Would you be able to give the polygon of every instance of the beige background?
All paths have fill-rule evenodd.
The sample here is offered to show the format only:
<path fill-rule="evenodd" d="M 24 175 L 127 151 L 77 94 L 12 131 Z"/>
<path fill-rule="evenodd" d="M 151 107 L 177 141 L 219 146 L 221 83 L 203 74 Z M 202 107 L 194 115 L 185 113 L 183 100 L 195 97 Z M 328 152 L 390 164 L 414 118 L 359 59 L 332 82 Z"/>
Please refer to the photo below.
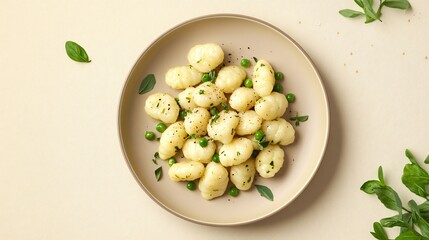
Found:
<path fill-rule="evenodd" d="M 353 1 L 328 0 L 324 1 L 301 0 L 241 1 L 136 1 L 132 0 L 90 1 L 32 1 L 0 0 L 0 167 L 0 239 L 243 239 L 345 239 L 352 240 L 373 239 L 369 233 L 373 221 L 394 214 L 382 206 L 375 197 L 364 194 L 358 189 L 364 181 L 376 178 L 378 165 L 383 165 L 387 179 L 407 201 L 411 196 L 400 181 L 402 167 L 407 161 L 403 153 L 405 148 L 410 148 L 419 159 L 424 159 L 429 152 L 429 113 L 427 105 L 429 101 L 429 1 L 412 0 L 413 10 L 405 12 L 391 9 L 384 9 L 383 21 L 365 25 L 362 18 L 354 20 L 346 19 L 337 13 L 340 8 L 356 8 Z M 329 96 L 331 109 L 331 135 L 326 155 L 317 174 L 306 190 L 288 207 L 268 219 L 249 225 L 225 228 L 204 226 L 185 221 L 165 211 L 151 200 L 140 188 L 126 165 L 120 147 L 117 126 L 118 105 L 123 85 L 129 71 L 143 50 L 162 33 L 179 23 L 198 16 L 215 13 L 237 13 L 256 17 L 277 26 L 297 41 L 313 59 L 322 76 Z M 93 61 L 89 64 L 75 63 L 66 56 L 64 46 L 66 40 L 73 40 L 83 45 Z"/>

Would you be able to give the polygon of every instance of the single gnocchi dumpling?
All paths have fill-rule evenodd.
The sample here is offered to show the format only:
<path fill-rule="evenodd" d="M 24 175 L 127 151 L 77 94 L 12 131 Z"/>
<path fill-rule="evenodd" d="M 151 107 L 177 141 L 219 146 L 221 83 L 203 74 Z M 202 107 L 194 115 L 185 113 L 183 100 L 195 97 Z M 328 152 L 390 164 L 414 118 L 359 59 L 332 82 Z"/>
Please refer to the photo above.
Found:
<path fill-rule="evenodd" d="M 183 146 L 188 135 L 185 130 L 185 129 L 184 125 L 182 121 L 177 121 L 179 122 L 174 123 L 171 125 L 162 133 L 158 150 L 159 156 L 160 158 L 165 160 L 175 155 Z"/>
<path fill-rule="evenodd" d="M 230 106 L 234 109 L 239 112 L 244 112 L 250 109 L 254 106 L 256 102 L 259 98 L 259 96 L 255 91 L 254 89 L 250 88 L 241 87 L 237 89 L 231 94 L 229 101 Z"/>
<path fill-rule="evenodd" d="M 199 178 L 203 175 L 205 167 L 204 166 L 201 162 L 189 161 L 185 161 L 187 162 L 181 162 L 173 164 L 169 169 L 168 173 L 171 180 L 176 181 L 191 181 L 195 180 Z"/>
<path fill-rule="evenodd" d="M 193 90 L 192 98 L 195 104 L 198 106 L 206 108 L 210 108 L 218 105 L 221 103 L 226 101 L 226 98 L 223 92 L 214 84 L 210 82 L 205 82 L 196 87 L 194 91 Z"/>
<path fill-rule="evenodd" d="M 242 163 L 246 161 L 251 157 L 253 150 L 253 146 L 251 140 L 241 137 L 239 138 L 235 138 L 229 143 L 223 145 L 220 150 L 219 157 L 220 162 L 222 165 L 227 167 L 237 165 Z"/>
<path fill-rule="evenodd" d="M 193 134 L 197 136 L 203 136 L 207 134 L 207 126 L 211 117 L 211 116 L 208 110 L 204 108 L 199 107 L 193 109 L 192 112 L 188 112 L 184 120 L 184 126 L 186 131 L 189 135 Z"/>
<path fill-rule="evenodd" d="M 165 79 L 167 85 L 175 89 L 185 89 L 188 87 L 194 86 L 201 82 L 202 75 L 203 74 L 191 66 L 189 65 L 187 66 L 179 66 L 171 68 L 166 72 Z"/>
<path fill-rule="evenodd" d="M 223 62 L 224 58 L 224 53 L 221 47 L 214 43 L 208 43 L 196 45 L 191 48 L 188 53 L 187 58 L 190 64 L 196 69 L 201 72 L 205 73 L 209 72 L 214 69 Z"/>
<path fill-rule="evenodd" d="M 284 162 L 284 152 L 282 148 L 281 149 L 279 145 L 269 145 L 261 151 L 256 158 L 255 162 L 256 168 L 256 170 L 262 178 L 270 178 L 274 176 L 282 167 Z"/>
<path fill-rule="evenodd" d="M 239 122 L 239 116 L 236 112 L 231 110 L 227 111 L 223 110 L 218 115 L 211 118 L 207 127 L 207 131 L 209 136 L 214 140 L 216 140 L 224 144 L 231 142 L 235 134 L 235 130 Z"/>
<path fill-rule="evenodd" d="M 274 70 L 273 69 L 269 62 L 265 60 L 259 60 L 256 64 L 253 71 L 253 88 L 256 92 L 258 95 L 262 97 L 267 96 L 272 92 L 275 82 Z"/>
<path fill-rule="evenodd" d="M 271 121 L 264 121 L 261 128 L 265 135 L 265 140 L 270 142 L 272 144 L 288 145 L 294 142 L 295 138 L 295 131 L 292 125 L 284 119 L 283 118 L 279 118 Z"/>
<path fill-rule="evenodd" d="M 198 107 L 195 103 L 192 98 L 195 88 L 193 87 L 188 87 L 183 91 L 178 94 L 178 97 L 179 101 L 178 102 L 181 108 L 182 108 L 185 110 L 190 111 L 195 108 Z"/>
<path fill-rule="evenodd" d="M 255 159 L 251 158 L 245 162 L 238 165 L 232 166 L 230 169 L 230 179 L 233 184 L 240 190 L 247 190 L 251 187 L 254 180 L 255 175 L 256 171 L 255 166 Z"/>
<path fill-rule="evenodd" d="M 229 180 L 228 173 L 227 169 L 219 163 L 211 162 L 206 165 L 206 167 L 202 177 L 200 178 L 198 187 L 201 192 L 202 197 L 207 200 L 211 200 L 212 199 L 223 195 L 228 185 Z"/>
<path fill-rule="evenodd" d="M 209 163 L 212 159 L 212 157 L 215 152 L 216 148 L 216 144 L 212 141 L 208 141 L 208 145 L 205 147 L 201 147 L 197 139 L 192 138 L 187 140 L 186 141 L 183 146 L 182 151 L 184 155 L 185 158 L 192 161 L 197 161 L 203 163 Z"/>
<path fill-rule="evenodd" d="M 220 89 L 225 93 L 231 93 L 238 88 L 239 88 L 242 83 L 246 77 L 246 73 L 243 68 L 234 65 L 230 65 L 224 67 L 219 70 L 218 75 L 215 82 L 216 86 Z"/>
<path fill-rule="evenodd" d="M 174 123 L 177 119 L 180 110 L 179 106 L 175 100 L 172 96 L 166 93 L 156 93 L 151 95 L 146 99 L 145 104 L 145 112 L 151 117 L 155 119 L 160 120 L 165 123 Z"/>
<path fill-rule="evenodd" d="M 256 112 L 252 110 L 249 110 L 245 112 L 239 112 L 238 114 L 240 118 L 239 123 L 237 126 L 236 130 L 236 134 L 241 136 L 253 134 L 258 130 L 260 129 L 262 123 L 262 119 Z"/>
<path fill-rule="evenodd" d="M 273 120 L 279 117 L 283 116 L 288 106 L 288 103 L 286 99 L 285 95 L 275 92 L 273 92 L 269 95 L 261 98 L 256 102 L 255 107 L 255 112 L 265 120 Z"/>

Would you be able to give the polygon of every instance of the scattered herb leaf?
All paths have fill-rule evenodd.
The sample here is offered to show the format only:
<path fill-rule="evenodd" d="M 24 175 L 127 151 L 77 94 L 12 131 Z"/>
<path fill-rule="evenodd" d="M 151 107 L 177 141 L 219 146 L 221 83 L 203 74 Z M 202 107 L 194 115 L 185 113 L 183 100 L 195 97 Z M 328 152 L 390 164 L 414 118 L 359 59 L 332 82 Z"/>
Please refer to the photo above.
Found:
<path fill-rule="evenodd" d="M 256 62 L 254 63 L 258 62 L 258 59 L 256 57 L 253 57 L 253 60 Z"/>
<path fill-rule="evenodd" d="M 142 81 L 139 88 L 139 94 L 143 94 L 148 92 L 152 90 L 154 87 L 156 83 L 156 80 L 154 74 L 148 74 Z"/>
<path fill-rule="evenodd" d="M 162 166 L 158 168 L 155 170 L 155 176 L 157 181 L 161 181 L 160 180 L 162 176 Z"/>
<path fill-rule="evenodd" d="M 349 18 L 353 18 L 361 16 L 365 16 L 365 23 L 369 23 L 377 20 L 382 21 L 381 18 L 382 13 L 381 12 L 383 7 L 394 8 L 404 10 L 408 10 L 411 6 L 408 0 L 380 0 L 378 7 L 376 12 L 374 9 L 374 4 L 373 0 L 353 0 L 363 11 L 358 11 L 350 9 L 343 9 L 338 12 L 343 16 Z"/>
<path fill-rule="evenodd" d="M 84 48 L 82 47 L 78 44 L 72 41 L 68 41 L 65 43 L 65 47 L 67 55 L 73 60 L 77 62 L 87 62 L 87 63 L 91 62 Z"/>
<path fill-rule="evenodd" d="M 263 185 L 261 185 L 255 184 L 255 186 L 258 191 L 261 195 L 262 196 L 266 198 L 271 201 L 275 200 L 274 199 L 272 191 L 267 187 Z"/>
<path fill-rule="evenodd" d="M 308 120 L 309 116 L 307 115 L 299 116 L 297 112 L 296 116 L 288 118 L 292 121 L 295 121 L 295 126 L 299 126 L 300 122 L 304 122 Z"/>

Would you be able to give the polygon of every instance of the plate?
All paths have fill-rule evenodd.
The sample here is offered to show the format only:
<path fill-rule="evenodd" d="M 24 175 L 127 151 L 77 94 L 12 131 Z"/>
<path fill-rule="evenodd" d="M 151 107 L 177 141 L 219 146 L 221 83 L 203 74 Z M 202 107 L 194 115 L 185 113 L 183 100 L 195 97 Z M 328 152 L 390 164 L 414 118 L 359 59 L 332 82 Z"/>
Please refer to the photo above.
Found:
<path fill-rule="evenodd" d="M 327 144 L 329 129 L 329 111 L 327 98 L 322 81 L 315 66 L 301 47 L 290 37 L 277 28 L 263 21 L 248 16 L 223 14 L 205 16 L 187 21 L 169 30 L 153 42 L 142 54 L 133 67 L 124 85 L 119 108 L 119 134 L 125 159 L 132 173 L 145 192 L 157 203 L 168 211 L 182 218 L 198 223 L 210 225 L 238 225 L 253 222 L 270 216 L 291 203 L 305 188 L 317 170 L 322 159 Z M 168 176 L 168 163 L 159 159 L 156 165 L 152 160 L 159 143 L 155 141 L 147 141 L 144 136 L 146 130 L 155 131 L 156 121 L 148 117 L 144 111 L 144 103 L 149 94 L 139 95 L 138 90 L 142 80 L 149 72 L 155 75 L 157 82 L 152 92 L 166 92 L 176 96 L 179 91 L 169 88 L 164 81 L 165 72 L 171 67 L 188 64 L 187 53 L 193 45 L 211 42 L 219 44 L 225 50 L 225 64 L 238 64 L 242 58 L 254 59 L 252 58 L 267 59 L 275 70 L 283 72 L 285 76 L 283 83 L 285 91 L 296 94 L 296 101 L 290 104 L 286 115 L 308 115 L 309 119 L 296 127 L 296 142 L 285 148 L 285 162 L 281 171 L 272 179 L 255 178 L 255 183 L 270 187 L 275 199 L 270 201 L 260 195 L 254 187 L 247 191 L 241 191 L 238 197 L 231 197 L 226 193 L 221 197 L 208 201 L 203 199 L 198 190 L 189 191 L 184 182 L 177 183 L 170 180 Z M 161 165 L 163 169 L 163 176 L 160 181 L 156 180 L 154 171 Z M 249 77 L 252 69 L 248 68 Z"/>

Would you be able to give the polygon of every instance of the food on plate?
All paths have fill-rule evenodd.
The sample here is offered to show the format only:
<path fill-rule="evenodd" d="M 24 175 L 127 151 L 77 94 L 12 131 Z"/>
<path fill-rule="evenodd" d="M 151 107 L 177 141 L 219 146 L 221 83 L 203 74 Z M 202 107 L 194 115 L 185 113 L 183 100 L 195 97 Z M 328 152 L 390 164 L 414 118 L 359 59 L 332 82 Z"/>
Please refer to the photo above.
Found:
<path fill-rule="evenodd" d="M 235 197 L 239 192 L 251 189 L 257 176 L 264 178 L 273 178 L 284 165 L 285 154 L 282 147 L 295 142 L 295 131 L 292 125 L 283 118 L 287 108 L 289 99 L 283 93 L 283 86 L 275 81 L 284 75 L 280 72 L 275 73 L 270 63 L 266 60 L 256 60 L 252 75 L 248 76 L 246 70 L 251 65 L 249 60 L 239 65 L 224 65 L 224 52 L 219 45 L 212 43 L 196 45 L 190 49 L 187 56 L 189 65 L 169 68 L 165 76 L 166 84 L 177 91 L 177 98 L 167 93 L 154 93 L 147 97 L 145 104 L 145 111 L 150 117 L 161 121 L 156 127 L 157 131 L 162 133 L 158 149 L 159 158 L 167 160 L 170 167 L 168 173 L 171 180 L 179 182 L 186 181 L 188 189 L 194 190 L 197 184 L 203 198 L 209 200 L 222 196 L 230 184 L 229 195 Z M 155 136 L 148 130 L 144 137 L 149 140 L 154 140 Z M 183 155 L 179 156 L 180 151 Z"/>

